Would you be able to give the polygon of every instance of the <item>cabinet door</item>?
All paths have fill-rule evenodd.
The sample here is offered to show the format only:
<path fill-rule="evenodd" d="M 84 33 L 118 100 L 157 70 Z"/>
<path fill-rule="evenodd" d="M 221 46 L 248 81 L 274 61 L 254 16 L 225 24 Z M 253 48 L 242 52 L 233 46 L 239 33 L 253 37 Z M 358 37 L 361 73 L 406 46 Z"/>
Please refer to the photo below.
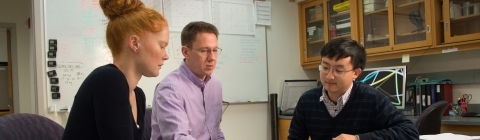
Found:
<path fill-rule="evenodd" d="M 431 0 L 392 0 L 390 6 L 394 7 L 393 8 L 393 15 L 390 19 L 393 23 L 393 30 L 390 35 L 395 37 L 389 41 L 394 42 L 393 50 L 397 50 L 421 47 L 432 45 L 432 37 L 430 32 L 431 18 Z"/>
<path fill-rule="evenodd" d="M 306 63 L 314 61 L 318 61 L 321 59 L 320 55 L 320 51 L 325 44 L 325 22 L 324 18 L 325 14 L 323 1 L 319 0 L 314 1 L 309 1 L 305 3 L 299 5 L 300 29 L 300 45 L 301 49 L 302 63 Z"/>
<path fill-rule="evenodd" d="M 360 34 L 360 42 L 366 49 L 368 53 L 378 53 L 387 51 L 391 51 L 390 42 L 389 35 L 390 37 L 389 18 L 389 12 L 393 11 L 389 9 L 388 3 L 392 0 L 361 0 L 359 6 L 360 12 L 359 16 Z"/>
<path fill-rule="evenodd" d="M 452 42 L 456 42 L 472 40 L 476 40 L 480 39 L 480 0 L 445 0 L 443 4 L 444 25 L 445 37 L 445 42 L 449 43 Z"/>
<path fill-rule="evenodd" d="M 347 38 L 351 38 L 358 41 L 357 20 L 357 7 L 356 5 L 358 1 L 340 0 L 327 0 L 328 10 L 328 17 L 327 21 L 328 25 L 327 27 L 328 29 L 327 34 L 328 32 L 328 40 L 331 40 L 344 37 Z"/>

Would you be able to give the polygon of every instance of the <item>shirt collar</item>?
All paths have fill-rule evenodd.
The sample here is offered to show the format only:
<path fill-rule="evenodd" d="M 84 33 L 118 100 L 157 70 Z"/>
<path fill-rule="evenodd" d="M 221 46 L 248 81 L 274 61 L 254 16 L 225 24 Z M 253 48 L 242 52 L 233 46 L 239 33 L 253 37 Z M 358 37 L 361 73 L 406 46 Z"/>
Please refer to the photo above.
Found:
<path fill-rule="evenodd" d="M 352 83 L 348 90 L 340 97 L 342 100 L 344 106 L 348 100 L 351 93 L 351 90 L 353 86 L 353 83 Z M 322 96 L 320 98 L 320 102 L 325 101 L 323 100 L 328 100 L 328 94 L 327 96 L 326 91 L 324 87 L 322 89 Z"/>
<path fill-rule="evenodd" d="M 206 76 L 205 81 L 203 81 L 194 74 L 193 73 L 187 65 L 185 61 L 185 59 L 181 62 L 180 69 L 182 72 L 183 73 L 187 75 L 188 79 L 194 83 L 196 85 L 200 86 L 206 84 L 211 78 L 211 76 L 209 75 Z"/>

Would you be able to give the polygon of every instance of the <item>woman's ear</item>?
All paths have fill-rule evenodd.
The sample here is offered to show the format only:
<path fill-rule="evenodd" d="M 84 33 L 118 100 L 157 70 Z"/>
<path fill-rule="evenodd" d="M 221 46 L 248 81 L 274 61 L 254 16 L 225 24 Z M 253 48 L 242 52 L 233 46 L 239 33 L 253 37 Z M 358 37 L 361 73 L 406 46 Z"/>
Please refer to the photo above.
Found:
<path fill-rule="evenodd" d="M 138 50 L 140 47 L 140 42 L 139 44 L 140 39 L 138 35 L 132 34 L 134 35 L 130 35 L 128 38 L 128 43 L 130 50 L 132 50 L 133 52 L 137 52 L 140 50 Z"/>

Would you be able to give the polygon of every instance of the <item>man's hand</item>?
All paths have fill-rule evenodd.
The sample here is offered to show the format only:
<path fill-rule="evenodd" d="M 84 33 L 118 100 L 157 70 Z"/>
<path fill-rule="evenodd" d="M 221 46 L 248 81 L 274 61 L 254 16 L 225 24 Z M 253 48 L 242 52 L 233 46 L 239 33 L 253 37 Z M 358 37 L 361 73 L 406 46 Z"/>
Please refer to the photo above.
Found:
<path fill-rule="evenodd" d="M 332 140 L 358 140 L 357 136 L 353 135 L 346 134 L 342 134 L 336 137 L 332 138 Z"/>

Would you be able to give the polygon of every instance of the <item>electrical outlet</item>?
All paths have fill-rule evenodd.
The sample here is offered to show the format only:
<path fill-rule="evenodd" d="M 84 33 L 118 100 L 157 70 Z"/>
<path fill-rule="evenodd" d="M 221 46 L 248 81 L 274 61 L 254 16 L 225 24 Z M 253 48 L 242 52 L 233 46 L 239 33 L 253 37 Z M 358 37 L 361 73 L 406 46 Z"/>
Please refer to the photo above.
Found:
<path fill-rule="evenodd" d="M 421 78 L 417 80 L 420 82 L 427 82 L 428 80 L 428 78 Z"/>

